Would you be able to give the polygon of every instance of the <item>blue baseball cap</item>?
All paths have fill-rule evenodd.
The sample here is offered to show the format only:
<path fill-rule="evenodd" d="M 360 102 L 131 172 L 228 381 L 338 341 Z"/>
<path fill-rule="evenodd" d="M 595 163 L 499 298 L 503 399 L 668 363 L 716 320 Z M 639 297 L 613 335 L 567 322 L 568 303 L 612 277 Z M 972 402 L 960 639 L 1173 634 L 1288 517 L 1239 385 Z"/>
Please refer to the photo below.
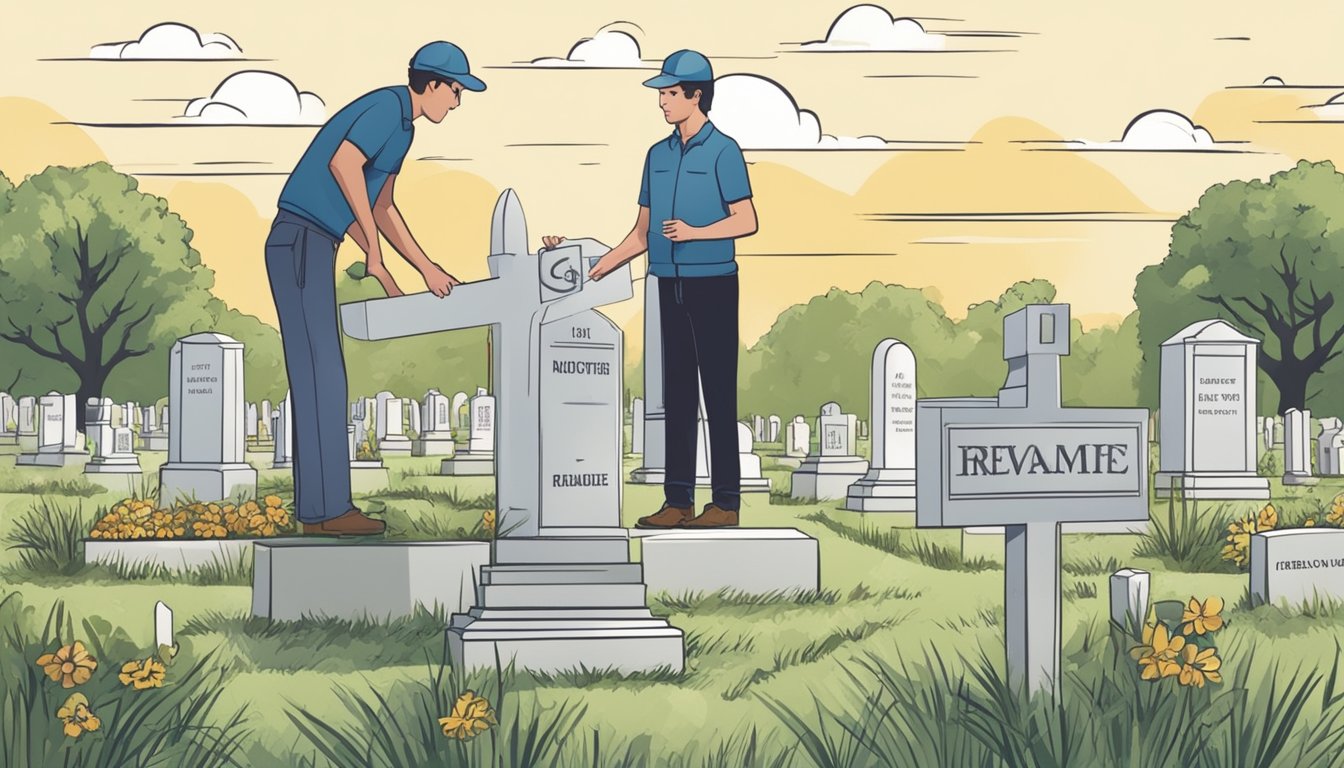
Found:
<path fill-rule="evenodd" d="M 470 74 L 468 60 L 462 49 L 452 43 L 444 41 L 436 41 L 425 45 L 417 51 L 410 62 L 410 68 L 439 74 L 459 82 L 465 89 L 478 92 L 486 90 L 486 83 Z"/>
<path fill-rule="evenodd" d="M 709 60 L 699 52 L 683 49 L 673 53 L 666 58 L 662 66 L 661 74 L 646 81 L 642 85 L 653 88 L 667 88 L 683 82 L 708 82 L 714 79 Z"/>

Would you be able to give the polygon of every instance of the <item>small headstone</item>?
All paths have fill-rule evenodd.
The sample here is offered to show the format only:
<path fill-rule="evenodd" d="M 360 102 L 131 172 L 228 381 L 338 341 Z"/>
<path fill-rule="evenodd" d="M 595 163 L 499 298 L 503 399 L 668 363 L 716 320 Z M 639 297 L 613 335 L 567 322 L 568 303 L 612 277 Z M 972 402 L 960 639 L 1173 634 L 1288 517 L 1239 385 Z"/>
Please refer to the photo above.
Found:
<path fill-rule="evenodd" d="M 106 481 L 110 475 L 117 480 L 106 484 L 121 489 L 127 476 L 139 476 L 142 471 L 132 445 L 133 433 L 129 427 L 111 427 L 114 413 L 122 408 L 114 406 L 112 400 L 105 398 L 88 398 L 85 409 L 85 422 L 93 447 L 93 455 L 85 465 L 84 474 Z"/>
<path fill-rule="evenodd" d="M 161 601 L 157 601 L 155 608 L 155 641 L 156 647 L 167 647 L 171 648 L 175 646 L 173 623 L 173 614 L 170 608 Z"/>
<path fill-rule="evenodd" d="M 411 454 L 412 446 L 404 431 L 404 410 L 403 401 L 388 392 L 380 392 L 377 396 L 377 431 L 379 451 L 383 454 Z"/>
<path fill-rule="evenodd" d="M 52 392 L 40 399 L 37 433 L 33 438 L 31 450 L 20 435 L 20 444 L 25 450 L 15 460 L 16 465 L 42 467 L 62 467 L 72 465 L 81 465 L 89 459 L 83 438 L 76 430 L 75 396 Z M 108 444 L 111 448 L 109 435 Z"/>
<path fill-rule="evenodd" d="M 740 484 L 740 490 L 745 492 L 751 489 L 768 489 L 770 481 L 762 476 L 762 467 L 761 458 L 754 453 L 754 445 L 752 431 L 745 422 L 737 422 Z"/>
<path fill-rule="evenodd" d="M 839 405 L 833 402 L 823 406 L 818 419 L 820 450 L 818 455 L 807 457 L 792 475 L 791 497 L 801 499 L 839 499 L 846 498 L 849 486 L 864 476 L 869 468 L 868 462 L 854 454 L 856 439 L 856 416 L 842 413 Z"/>
<path fill-rule="evenodd" d="M 1282 416 L 1275 416 L 1272 418 L 1273 426 L 1273 443 L 1274 447 L 1283 448 L 1285 444 L 1285 424 Z"/>
<path fill-rule="evenodd" d="M 810 451 L 810 426 L 802 415 L 798 415 L 788 424 L 786 429 L 785 452 L 786 456 L 799 458 L 806 457 Z"/>
<path fill-rule="evenodd" d="M 453 397 L 451 401 L 451 412 L 461 434 L 469 434 L 470 424 L 470 413 L 464 409 L 468 402 L 468 397 L 466 393 L 459 391 Z"/>
<path fill-rule="evenodd" d="M 1321 420 L 1322 432 L 1317 438 L 1318 463 L 1317 468 L 1319 474 L 1323 476 L 1339 476 L 1344 473 L 1341 469 L 1341 451 L 1344 451 L 1344 423 L 1339 418 L 1329 417 Z"/>
<path fill-rule="evenodd" d="M 1250 591 L 1253 604 L 1286 602 L 1297 605 L 1312 603 L 1316 600 L 1337 601 L 1344 598 L 1344 528 L 1312 528 L 1275 530 L 1252 535 L 1250 547 Z"/>
<path fill-rule="evenodd" d="M 0 392 L 0 435 L 13 436 L 17 434 L 17 409 L 16 404 L 11 395 L 4 392 Z"/>
<path fill-rule="evenodd" d="M 17 411 L 18 412 L 17 427 L 19 433 L 37 435 L 35 415 L 37 405 L 36 400 L 33 396 L 23 396 L 19 399 Z"/>
<path fill-rule="evenodd" d="M 1121 569 L 1110 576 L 1110 609 L 1112 622 L 1136 639 L 1141 639 L 1143 626 L 1147 618 L 1150 595 L 1150 573 L 1135 569 Z"/>
<path fill-rule="evenodd" d="M 495 399 L 481 388 L 476 396 L 472 398 L 469 405 L 472 416 L 470 431 L 469 453 L 493 453 L 495 448 L 494 437 Z"/>
<path fill-rule="evenodd" d="M 779 441 L 779 435 L 781 423 L 779 416 L 775 415 L 771 415 L 768 419 L 767 438 L 766 442 L 775 443 Z"/>
<path fill-rule="evenodd" d="M 753 416 L 752 428 L 755 442 L 765 442 L 767 437 L 766 430 L 766 424 L 764 418 L 759 415 Z"/>
<path fill-rule="evenodd" d="M 1268 479 L 1258 476 L 1255 422 L 1257 351 L 1259 341 L 1242 333 L 1225 321 L 1216 318 L 1188 325 L 1161 345 L 1160 398 L 1162 413 L 1171 416 L 1160 420 L 1160 466 L 1155 483 L 1158 498 L 1164 498 L 1179 490 L 1188 499 L 1269 499 Z"/>
<path fill-rule="evenodd" d="M 418 436 L 421 432 L 422 423 L 421 418 L 421 404 L 412 397 L 407 403 L 407 416 L 409 420 L 410 429 Z"/>
<path fill-rule="evenodd" d="M 256 470 L 244 461 L 245 428 L 243 344 L 223 334 L 200 333 L 177 340 L 170 353 L 169 394 L 169 417 L 164 420 L 169 433 L 168 460 L 160 469 L 160 504 L 167 506 L 184 497 L 204 501 L 216 501 L 244 496 L 256 497 Z M 263 416 L 269 409 L 269 403 L 264 403 Z"/>
<path fill-rule="evenodd" d="M 245 434 L 250 439 L 256 439 L 258 434 L 258 412 L 257 405 L 253 403 L 247 403 Z"/>
<path fill-rule="evenodd" d="M 426 392 L 423 404 L 417 409 L 419 416 L 419 427 L 417 440 L 413 441 L 412 453 L 416 456 L 452 456 L 456 453 L 452 425 L 456 422 L 450 411 L 450 400 L 436 389 L 431 389 Z"/>
<path fill-rule="evenodd" d="M 1284 416 L 1285 432 L 1284 465 L 1285 471 L 1282 480 L 1285 485 L 1312 485 L 1319 481 L 1312 475 L 1310 446 L 1311 442 L 1310 410 L 1289 409 Z"/>

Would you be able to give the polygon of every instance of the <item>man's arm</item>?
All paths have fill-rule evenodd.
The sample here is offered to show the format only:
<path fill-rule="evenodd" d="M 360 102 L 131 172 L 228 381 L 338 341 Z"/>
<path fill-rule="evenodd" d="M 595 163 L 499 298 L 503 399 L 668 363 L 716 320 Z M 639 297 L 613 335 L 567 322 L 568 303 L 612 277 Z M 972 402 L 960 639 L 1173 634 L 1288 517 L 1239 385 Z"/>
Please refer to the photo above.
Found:
<path fill-rule="evenodd" d="M 366 273 L 376 278 L 389 296 L 403 295 L 383 262 L 372 209 L 368 200 L 368 193 L 363 174 L 363 167 L 368 159 L 357 146 L 348 140 L 343 140 L 333 155 L 329 168 L 354 216 L 361 235 L 354 238 L 366 252 Z M 355 235 L 352 226 L 350 234 Z"/>
<path fill-rule="evenodd" d="M 461 283 L 428 258 L 413 236 L 395 204 L 393 191 L 397 174 L 390 174 L 373 206 L 373 216 L 378 229 L 401 256 L 422 274 L 430 291 L 441 297 L 450 293 L 453 286 Z"/>
<path fill-rule="evenodd" d="M 726 239 L 750 236 L 758 231 L 757 215 L 751 197 L 729 204 L 729 212 L 726 217 L 703 227 L 691 228 L 691 236 L 684 236 L 677 238 L 668 238 L 675 240 L 693 240 Z M 682 232 L 688 228 L 683 225 Z M 665 232 L 670 228 L 665 226 Z"/>
<path fill-rule="evenodd" d="M 650 218 L 649 207 L 641 205 L 633 228 L 621 242 L 598 260 L 588 274 L 591 279 L 597 280 L 647 251 L 647 236 Z M 557 246 L 566 238 L 553 236 L 543 237 L 543 247 L 552 248 Z"/>

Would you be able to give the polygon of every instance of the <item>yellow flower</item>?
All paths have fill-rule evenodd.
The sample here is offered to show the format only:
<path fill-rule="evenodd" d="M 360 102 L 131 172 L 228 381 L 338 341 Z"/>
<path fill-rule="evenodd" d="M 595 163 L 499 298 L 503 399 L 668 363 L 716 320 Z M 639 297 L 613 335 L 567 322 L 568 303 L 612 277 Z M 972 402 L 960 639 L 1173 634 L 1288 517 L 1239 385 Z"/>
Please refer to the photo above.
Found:
<path fill-rule="evenodd" d="M 165 669 L 162 663 L 151 657 L 141 661 L 131 661 L 124 664 L 119 675 L 120 680 L 124 686 L 133 686 L 137 691 L 153 687 L 161 687 L 164 679 Z"/>
<path fill-rule="evenodd" d="M 1164 624 L 1146 624 L 1143 636 L 1143 644 L 1131 649 L 1131 657 L 1137 661 L 1142 671 L 1141 678 L 1145 680 L 1154 680 L 1179 674 L 1182 667 L 1176 662 L 1179 655 L 1186 646 L 1184 637 L 1170 635 Z"/>
<path fill-rule="evenodd" d="M 1304 527 L 1315 527 L 1315 522 L 1314 518 L 1307 518 L 1304 523 Z"/>
<path fill-rule="evenodd" d="M 1228 544 L 1222 551 L 1223 559 L 1230 560 L 1240 567 L 1248 560 L 1250 538 L 1258 529 L 1257 519 L 1247 518 L 1240 521 L 1235 521 L 1229 524 L 1228 528 L 1229 534 L 1225 537 Z"/>
<path fill-rule="evenodd" d="M 267 495 L 263 500 L 267 507 L 281 507 L 283 503 L 280 497 L 273 495 Z"/>
<path fill-rule="evenodd" d="M 1275 528 L 1278 523 L 1278 516 L 1277 512 L 1272 504 L 1266 504 L 1259 513 L 1257 520 L 1257 528 L 1255 532 L 1261 532 Z"/>
<path fill-rule="evenodd" d="M 44 654 L 36 660 L 36 664 L 44 669 L 45 674 L 53 681 L 60 682 L 63 688 L 70 688 L 87 682 L 98 665 L 96 659 L 90 656 L 81 642 L 75 641 L 72 645 L 59 648 L 55 653 Z"/>
<path fill-rule="evenodd" d="M 1344 526 L 1344 493 L 1335 497 L 1332 502 L 1331 508 L 1327 516 L 1327 522 L 1334 526 L 1339 527 Z"/>
<path fill-rule="evenodd" d="M 1202 603 L 1192 596 L 1183 613 L 1182 621 L 1184 625 L 1182 635 L 1190 635 L 1193 631 L 1196 635 L 1200 635 L 1219 630 L 1223 625 L 1223 619 L 1220 614 L 1224 606 L 1224 602 L 1220 597 L 1212 596 Z"/>
<path fill-rule="evenodd" d="M 468 740 L 485 731 L 497 723 L 494 712 L 486 699 L 476 696 L 473 691 L 468 690 L 457 699 L 450 715 L 439 719 L 444 735 L 462 740 Z"/>
<path fill-rule="evenodd" d="M 224 527 L 216 522 L 202 520 L 195 523 L 193 526 L 196 536 L 200 538 L 225 538 L 228 532 Z"/>
<path fill-rule="evenodd" d="M 488 531 L 494 531 L 496 523 L 496 512 L 493 510 L 488 510 L 483 513 L 482 522 L 484 529 Z"/>
<path fill-rule="evenodd" d="M 1219 671 L 1222 661 L 1216 656 L 1216 648 L 1211 648 L 1200 649 L 1193 645 L 1186 645 L 1182 651 L 1181 656 L 1182 665 L 1179 676 L 1180 685 L 1191 685 L 1202 688 L 1206 680 L 1212 683 L 1221 683 L 1221 675 Z"/>
<path fill-rule="evenodd" d="M 63 706 L 58 709 L 57 716 L 64 724 L 63 732 L 69 737 L 76 738 L 83 732 L 97 730 L 100 726 L 100 721 L 90 709 L 87 697 L 80 693 L 74 693 L 68 698 Z"/>

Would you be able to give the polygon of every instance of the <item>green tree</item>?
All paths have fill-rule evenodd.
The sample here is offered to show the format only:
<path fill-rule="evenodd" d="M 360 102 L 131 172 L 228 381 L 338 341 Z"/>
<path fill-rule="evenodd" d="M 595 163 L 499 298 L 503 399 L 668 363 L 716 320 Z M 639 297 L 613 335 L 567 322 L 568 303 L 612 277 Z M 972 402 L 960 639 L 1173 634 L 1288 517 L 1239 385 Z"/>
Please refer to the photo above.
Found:
<path fill-rule="evenodd" d="M 1197 206 L 1174 224 L 1169 252 L 1161 263 L 1143 269 L 1136 282 L 1135 301 L 1140 311 L 1139 333 L 1145 364 L 1140 378 L 1145 402 L 1153 406 L 1157 398 L 1160 343 L 1190 323 L 1218 316 L 1260 340 L 1257 365 L 1274 384 L 1279 396 L 1277 412 L 1304 407 L 1324 388 L 1311 388 L 1312 379 L 1333 364 L 1344 350 L 1344 310 L 1335 293 L 1344 287 L 1344 178 L 1330 162 L 1300 162 L 1293 168 L 1275 174 L 1267 181 L 1235 181 L 1208 188 Z"/>
<path fill-rule="evenodd" d="M 199 255 L 190 245 L 191 232 L 181 218 L 169 210 L 165 200 L 139 192 L 137 181 L 102 162 L 77 169 L 53 167 L 27 179 L 9 193 L 10 209 L 0 220 L 0 338 L 55 365 L 72 382 L 79 403 L 104 395 L 109 378 L 118 367 L 173 342 L 183 328 L 199 327 L 207 321 L 213 272 L 201 266 Z M 78 425 L 84 428 L 83 408 L 78 408 Z"/>
<path fill-rule="evenodd" d="M 1077 320 L 1073 324 L 1070 354 L 1061 360 L 1061 386 L 1064 405 L 1070 407 L 1134 407 L 1139 404 L 1138 381 L 1141 356 L 1138 340 L 1139 313 L 1133 312 L 1125 318 L 1119 327 L 1102 327 L 1083 333 Z"/>
<path fill-rule="evenodd" d="M 2 172 L 0 172 L 0 217 L 9 210 L 9 196 L 14 188 L 14 186 L 8 177 Z"/>

